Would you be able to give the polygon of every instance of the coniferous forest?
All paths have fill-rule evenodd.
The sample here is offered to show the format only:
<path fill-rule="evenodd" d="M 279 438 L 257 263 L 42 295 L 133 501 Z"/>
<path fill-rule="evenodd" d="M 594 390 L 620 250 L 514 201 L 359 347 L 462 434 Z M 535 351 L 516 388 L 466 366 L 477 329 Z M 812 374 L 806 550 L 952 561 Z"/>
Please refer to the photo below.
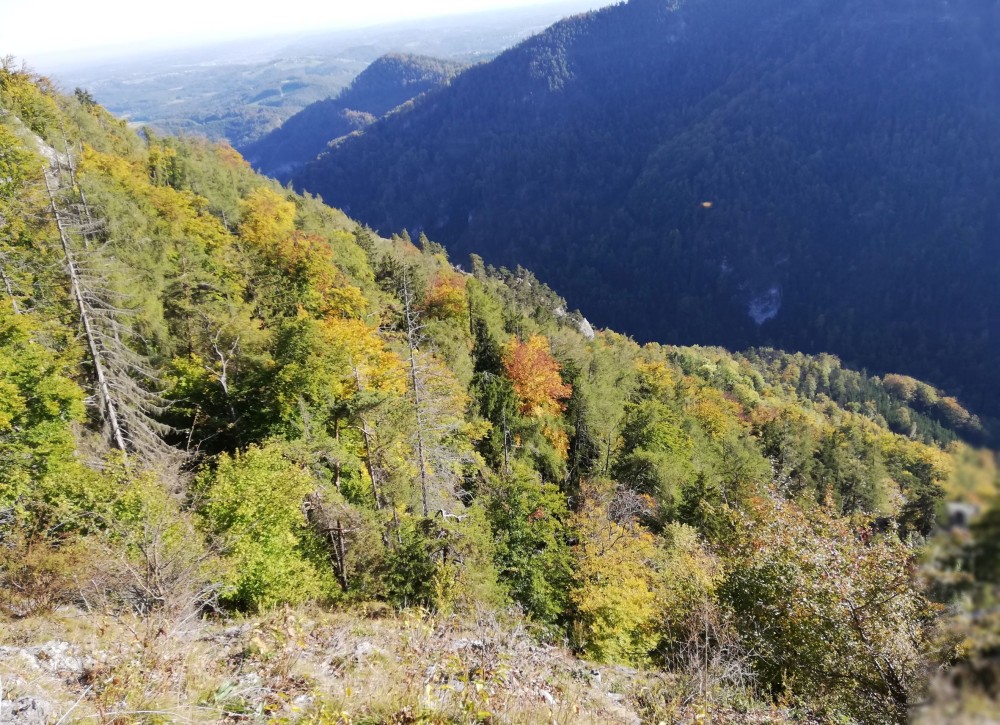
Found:
<path fill-rule="evenodd" d="M 823 354 L 646 343 L 594 326 L 529 270 L 455 257 L 427 236 L 374 231 L 314 198 L 260 175 L 228 144 L 138 132 L 100 107 L 85 89 L 62 94 L 51 81 L 8 59 L 0 67 L 0 713 L 0 722 L 498 723 L 503 722 L 932 722 L 990 712 L 996 701 L 1000 533 L 996 454 L 981 447 L 990 431 L 967 401 L 898 369 L 874 376 Z M 520 232 L 495 220 L 497 235 Z"/>

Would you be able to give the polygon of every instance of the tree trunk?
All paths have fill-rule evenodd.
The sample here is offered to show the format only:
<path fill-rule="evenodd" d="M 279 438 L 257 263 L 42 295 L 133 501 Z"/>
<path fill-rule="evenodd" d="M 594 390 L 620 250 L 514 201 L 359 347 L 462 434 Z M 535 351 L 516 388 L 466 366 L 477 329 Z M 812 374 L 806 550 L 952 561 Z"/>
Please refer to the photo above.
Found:
<path fill-rule="evenodd" d="M 381 510 L 382 506 L 382 495 L 378 481 L 378 476 L 379 472 L 374 463 L 374 447 L 372 443 L 372 432 L 365 416 L 361 414 L 358 415 L 361 425 L 361 431 L 365 448 L 365 464 L 371 480 L 376 510 Z M 364 389 L 359 369 L 355 365 L 353 369 L 359 392 Z"/>
<path fill-rule="evenodd" d="M 119 420 L 118 410 L 111 393 L 110 387 L 104 367 L 101 352 L 93 328 L 88 308 L 82 292 L 76 263 L 66 229 L 56 203 L 55 197 L 46 172 L 45 179 L 46 188 L 50 201 L 50 207 L 56 222 L 63 250 L 73 298 L 76 303 L 87 342 L 105 418 L 111 428 L 112 438 L 116 447 L 127 455 L 128 448 Z"/>
<path fill-rule="evenodd" d="M 13 312 L 19 315 L 21 312 L 14 291 L 12 282 L 8 276 L 5 268 L 2 263 L 0 263 L 0 277 L 2 280 L 7 294 L 11 301 Z M 0 262 L 4 261 L 0 259 Z"/>
<path fill-rule="evenodd" d="M 413 390 L 413 398 L 416 421 L 416 443 L 421 485 L 422 503 L 422 510 L 424 518 L 429 515 L 428 478 L 426 457 L 424 449 L 422 403 L 420 393 L 420 382 L 418 375 L 416 360 L 417 336 L 418 331 L 416 318 L 412 308 L 412 294 L 409 288 L 408 278 L 404 273 L 403 282 L 403 296 L 407 327 L 407 338 L 409 357 L 411 383 Z"/>

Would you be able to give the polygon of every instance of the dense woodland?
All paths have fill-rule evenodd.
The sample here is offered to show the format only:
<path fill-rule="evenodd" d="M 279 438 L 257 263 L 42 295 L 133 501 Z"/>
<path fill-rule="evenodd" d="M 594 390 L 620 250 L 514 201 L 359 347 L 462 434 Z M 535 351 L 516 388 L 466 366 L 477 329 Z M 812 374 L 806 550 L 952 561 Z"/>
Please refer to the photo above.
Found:
<path fill-rule="evenodd" d="M 388 54 L 376 60 L 354 79 L 351 84 L 335 97 L 312 103 L 269 134 L 242 149 L 243 154 L 257 171 L 283 182 L 288 181 L 296 170 L 314 159 L 335 139 L 366 127 L 395 108 L 421 94 L 445 84 L 466 66 L 460 63 L 414 55 Z"/>
<path fill-rule="evenodd" d="M 1000 12 L 995 2 L 930 0 L 635 0 L 565 20 L 414 104 L 412 108 L 341 142 L 294 179 L 296 188 L 309 190 L 380 231 L 425 232 L 459 256 L 475 251 L 494 264 L 523 264 L 588 312 L 593 320 L 647 340 L 830 352 L 879 374 L 896 371 L 929 380 L 993 418 L 1000 412 L 997 276 L 1000 212 L 994 188 L 1000 161 L 997 128 L 1000 123 Z"/>
<path fill-rule="evenodd" d="M 638 343 L 612 331 L 595 332 L 531 272 L 490 267 L 474 256 L 463 272 L 428 238 L 382 238 L 331 208 L 256 174 L 232 148 L 199 140 L 137 135 L 79 91 L 70 97 L 8 60 L 0 70 L 0 610 L 9 622 L 40 618 L 67 604 L 96 616 L 166 617 L 189 611 L 207 618 L 249 617 L 296 605 L 346 609 L 372 602 L 449 617 L 485 610 L 513 613 L 538 641 L 567 642 L 581 657 L 662 672 L 667 684 L 636 697 L 635 706 L 653 721 L 695 701 L 702 710 L 782 706 L 788 717 L 906 723 L 940 669 L 962 673 L 963 686 L 989 690 L 990 622 L 969 615 L 993 606 L 1000 567 L 996 456 L 961 441 L 978 422 L 956 400 L 906 375 L 875 377 L 845 369 L 836 357 Z M 80 700 L 100 713 L 164 710 L 142 686 L 167 630 L 156 623 L 145 631 L 141 658 L 90 682 Z M 478 706 L 461 714 L 356 715 L 360 722 L 492 722 L 496 716 Z M 943 531 L 945 501 L 970 501 L 986 512 L 973 535 Z M 292 722 L 355 722 L 327 713 L 321 692 Z"/>

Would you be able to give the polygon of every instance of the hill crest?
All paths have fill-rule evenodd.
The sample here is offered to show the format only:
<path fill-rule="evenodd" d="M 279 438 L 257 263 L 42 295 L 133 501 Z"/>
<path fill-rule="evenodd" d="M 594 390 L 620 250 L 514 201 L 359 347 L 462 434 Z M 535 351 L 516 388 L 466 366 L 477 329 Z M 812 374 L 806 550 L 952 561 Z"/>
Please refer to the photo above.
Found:
<path fill-rule="evenodd" d="M 421 94 L 445 84 L 467 66 L 461 63 L 424 56 L 391 52 L 375 60 L 337 96 L 313 103 L 287 120 L 283 125 L 248 146 L 243 154 L 258 171 L 284 182 L 297 170 L 320 154 L 330 141 L 366 127 L 396 107 Z"/>

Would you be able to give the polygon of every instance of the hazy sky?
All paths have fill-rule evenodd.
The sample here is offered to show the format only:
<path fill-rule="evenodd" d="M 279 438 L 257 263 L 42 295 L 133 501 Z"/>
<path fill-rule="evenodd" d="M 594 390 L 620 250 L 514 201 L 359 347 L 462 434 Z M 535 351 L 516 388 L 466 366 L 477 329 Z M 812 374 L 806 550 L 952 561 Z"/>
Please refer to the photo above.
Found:
<path fill-rule="evenodd" d="M 35 57 L 85 48 L 148 45 L 153 46 L 184 45 L 213 40 L 288 32 L 381 24 L 398 20 L 473 12 L 483 10 L 552 4 L 553 0 L 358 0 L 169 0 L 165 2 L 137 2 L 133 0 L 0 0 L 0 56 L 12 54 L 30 61 Z"/>

